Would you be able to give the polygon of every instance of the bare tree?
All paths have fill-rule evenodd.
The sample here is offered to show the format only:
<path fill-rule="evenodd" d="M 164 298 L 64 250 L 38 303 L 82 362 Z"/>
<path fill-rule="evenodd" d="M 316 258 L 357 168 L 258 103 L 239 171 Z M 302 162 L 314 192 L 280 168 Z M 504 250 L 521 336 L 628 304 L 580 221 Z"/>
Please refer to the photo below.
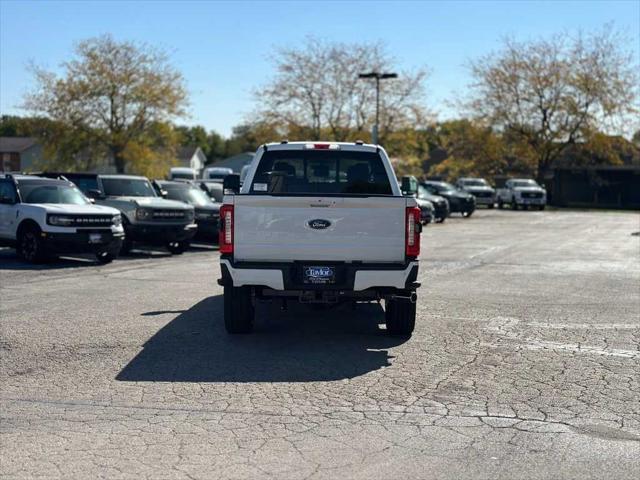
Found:
<path fill-rule="evenodd" d="M 602 32 L 574 37 L 564 34 L 536 41 L 522 42 L 507 38 L 501 50 L 472 62 L 470 68 L 475 80 L 471 87 L 472 93 L 468 105 L 476 116 L 504 131 L 517 136 L 534 150 L 537 161 L 537 175 L 540 180 L 555 160 L 560 157 L 567 146 L 583 139 L 584 133 L 605 126 L 616 128 L 617 123 L 636 112 L 634 105 L 638 94 L 637 71 L 633 64 L 633 58 L 624 48 L 623 36 L 607 26 Z"/>
<path fill-rule="evenodd" d="M 170 65 L 166 54 L 147 45 L 128 42 L 118 42 L 108 35 L 79 42 L 75 50 L 76 57 L 62 65 L 65 72 L 63 77 L 34 66 L 36 89 L 25 97 L 25 108 L 67 126 L 70 131 L 76 130 L 89 138 L 91 145 L 100 145 L 113 160 L 118 172 L 125 172 L 128 163 L 135 164 L 137 159 L 127 154 L 133 152 L 137 156 L 144 152 L 152 152 L 149 142 L 159 140 L 166 148 L 169 138 L 158 133 L 169 130 L 157 126 L 184 114 L 187 103 L 187 95 L 182 75 Z"/>
<path fill-rule="evenodd" d="M 370 129 L 375 117 L 375 90 L 371 84 L 358 78 L 358 74 L 373 70 L 394 70 L 394 63 L 380 43 L 364 44 L 329 43 L 313 38 L 308 38 L 305 44 L 298 48 L 284 48 L 277 50 L 272 59 L 275 65 L 276 74 L 272 81 L 255 92 L 261 118 L 271 122 L 279 122 L 300 128 L 308 127 L 315 140 L 328 135 L 331 139 L 341 141 L 356 133 L 362 133 Z M 421 124 L 427 116 L 423 103 L 424 82 L 428 73 L 423 69 L 412 71 L 404 71 L 397 80 L 383 82 L 381 100 L 381 135 L 401 126 Z"/>

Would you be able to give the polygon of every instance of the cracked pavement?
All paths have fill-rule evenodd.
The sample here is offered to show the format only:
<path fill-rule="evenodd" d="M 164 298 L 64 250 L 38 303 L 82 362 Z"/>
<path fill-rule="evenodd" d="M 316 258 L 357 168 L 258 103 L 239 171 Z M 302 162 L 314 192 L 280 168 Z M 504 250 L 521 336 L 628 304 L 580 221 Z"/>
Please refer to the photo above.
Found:
<path fill-rule="evenodd" d="M 175 257 L 159 254 L 134 256 L 103 267 L 70 258 L 36 269 L 21 264 L 10 250 L 0 250 L 0 477 L 5 478 L 313 478 L 493 478 L 639 478 L 640 474 L 640 242 L 640 216 L 636 213 L 590 212 L 521 212 L 481 210 L 468 220 L 455 217 L 424 231 L 416 331 L 411 339 L 387 337 L 382 329 L 383 311 L 376 303 L 317 312 L 297 305 L 282 313 L 277 305 L 259 305 L 256 334 L 232 338 L 224 333 L 217 250 L 204 248 Z"/>

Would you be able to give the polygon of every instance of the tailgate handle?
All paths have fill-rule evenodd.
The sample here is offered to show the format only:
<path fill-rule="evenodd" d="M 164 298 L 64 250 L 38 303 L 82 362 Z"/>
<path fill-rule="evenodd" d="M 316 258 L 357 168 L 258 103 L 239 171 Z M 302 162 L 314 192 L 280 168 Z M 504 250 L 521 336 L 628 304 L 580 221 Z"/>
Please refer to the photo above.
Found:
<path fill-rule="evenodd" d="M 336 200 L 330 199 L 324 199 L 320 198 L 320 199 L 315 200 L 308 206 L 313 207 L 328 207 L 335 206 L 337 202 Z"/>

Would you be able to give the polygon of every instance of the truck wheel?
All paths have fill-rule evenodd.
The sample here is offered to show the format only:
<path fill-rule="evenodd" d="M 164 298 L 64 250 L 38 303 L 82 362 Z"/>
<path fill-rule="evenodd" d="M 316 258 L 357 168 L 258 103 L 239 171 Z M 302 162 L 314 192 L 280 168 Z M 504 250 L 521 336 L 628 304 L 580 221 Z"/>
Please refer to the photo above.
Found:
<path fill-rule="evenodd" d="M 494 204 L 492 203 L 491 203 L 486 206 L 490 209 L 493 209 L 494 208 Z"/>
<path fill-rule="evenodd" d="M 540 205 L 539 208 L 540 212 L 541 211 L 545 209 L 545 205 Z"/>
<path fill-rule="evenodd" d="M 511 201 L 511 206 L 513 210 L 518 210 L 518 205 L 516 201 L 515 196 Z"/>
<path fill-rule="evenodd" d="M 167 248 L 170 252 L 171 253 L 177 255 L 184 253 L 187 249 L 189 245 L 189 242 L 185 241 L 181 241 L 177 242 L 170 242 L 167 244 Z"/>
<path fill-rule="evenodd" d="M 226 331 L 230 334 L 244 334 L 251 333 L 253 329 L 255 310 L 251 300 L 251 287 L 240 287 L 224 286 L 224 319 Z"/>
<path fill-rule="evenodd" d="M 393 335 L 397 335 L 410 336 L 414 330 L 416 313 L 416 304 L 407 299 L 400 299 L 396 298 L 385 301 L 385 321 L 388 334 Z"/>
<path fill-rule="evenodd" d="M 503 209 L 504 208 L 504 204 L 502 200 L 500 199 L 498 199 L 498 203 L 497 201 L 498 207 L 499 209 Z"/>
<path fill-rule="evenodd" d="M 47 258 L 43 240 L 42 242 L 41 232 L 39 228 L 35 226 L 27 226 L 19 232 L 17 247 L 18 256 L 30 263 L 36 264 L 45 262 Z"/>

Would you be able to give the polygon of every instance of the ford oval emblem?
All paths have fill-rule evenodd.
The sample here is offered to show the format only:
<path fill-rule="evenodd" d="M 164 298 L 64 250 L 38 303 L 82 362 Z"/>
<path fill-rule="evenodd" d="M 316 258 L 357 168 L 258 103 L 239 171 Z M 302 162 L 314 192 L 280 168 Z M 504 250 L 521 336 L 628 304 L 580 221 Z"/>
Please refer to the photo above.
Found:
<path fill-rule="evenodd" d="M 327 220 L 323 219 L 314 219 L 309 221 L 308 222 L 308 226 L 313 229 L 325 229 L 331 226 L 331 222 Z"/>

